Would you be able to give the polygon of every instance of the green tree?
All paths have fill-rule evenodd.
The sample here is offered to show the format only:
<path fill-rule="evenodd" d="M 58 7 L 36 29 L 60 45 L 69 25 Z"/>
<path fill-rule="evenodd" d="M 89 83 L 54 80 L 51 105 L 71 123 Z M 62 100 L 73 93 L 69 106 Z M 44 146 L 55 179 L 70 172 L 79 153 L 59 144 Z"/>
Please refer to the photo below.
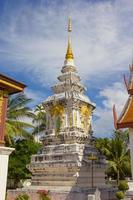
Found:
<path fill-rule="evenodd" d="M 97 151 L 100 151 L 103 155 L 108 156 L 107 153 L 108 155 L 107 151 L 108 153 L 107 149 L 110 147 L 111 139 L 107 138 L 97 138 L 94 143 L 95 147 L 99 150 Z"/>
<path fill-rule="evenodd" d="M 6 129 L 6 136 L 10 141 L 10 137 L 15 136 L 23 136 L 25 137 L 30 136 L 30 129 L 34 127 L 33 126 L 32 123 L 26 122 L 29 120 L 27 119 L 32 119 L 34 118 L 34 114 L 31 110 L 27 105 L 31 102 L 31 99 L 27 98 L 23 93 L 19 93 L 21 94 L 10 96 L 9 99 L 7 111 Z"/>
<path fill-rule="evenodd" d="M 126 135 L 125 132 L 118 131 L 115 131 L 112 138 L 108 139 L 108 138 L 101 139 L 103 138 L 98 139 L 95 143 L 95 147 L 103 154 L 106 156 L 108 163 L 108 165 L 107 174 L 111 176 L 112 177 L 117 179 L 117 183 L 119 183 L 119 179 L 124 179 L 126 175 L 127 176 L 129 176 L 131 174 L 130 165 L 129 151 L 127 149 L 127 140 L 125 140 L 127 132 L 126 131 Z"/>
<path fill-rule="evenodd" d="M 26 165 L 30 163 L 30 159 L 31 155 L 37 153 L 37 152 L 41 146 L 41 145 L 37 143 L 33 140 L 25 139 L 20 139 L 16 141 L 13 146 L 15 149 L 15 150 L 10 157 L 9 161 L 8 178 L 9 179 L 13 179 L 14 181 L 14 187 L 16 188 L 18 184 L 20 181 L 21 180 L 29 178 L 31 175 L 31 174 L 27 168 L 26 169 Z"/>
<path fill-rule="evenodd" d="M 35 126 L 35 128 L 33 130 L 33 135 L 37 135 L 43 131 L 45 130 L 46 126 L 46 113 L 43 106 L 42 105 L 42 104 L 38 105 L 37 105 L 35 109 L 35 116 L 33 120 L 33 122 Z"/>

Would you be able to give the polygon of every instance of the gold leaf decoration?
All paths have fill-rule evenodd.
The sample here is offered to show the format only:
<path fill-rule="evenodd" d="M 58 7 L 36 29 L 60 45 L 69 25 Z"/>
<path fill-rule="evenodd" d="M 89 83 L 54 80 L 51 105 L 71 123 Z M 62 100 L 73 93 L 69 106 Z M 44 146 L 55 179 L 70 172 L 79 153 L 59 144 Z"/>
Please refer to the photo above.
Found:
<path fill-rule="evenodd" d="M 88 105 L 83 105 L 81 108 L 81 115 L 84 117 L 89 117 L 91 114 L 91 107 L 86 106 Z"/>
<path fill-rule="evenodd" d="M 64 109 L 63 105 L 59 104 L 57 104 L 53 106 L 52 107 L 50 110 L 51 116 L 55 116 L 60 115 L 62 116 L 64 113 Z"/>

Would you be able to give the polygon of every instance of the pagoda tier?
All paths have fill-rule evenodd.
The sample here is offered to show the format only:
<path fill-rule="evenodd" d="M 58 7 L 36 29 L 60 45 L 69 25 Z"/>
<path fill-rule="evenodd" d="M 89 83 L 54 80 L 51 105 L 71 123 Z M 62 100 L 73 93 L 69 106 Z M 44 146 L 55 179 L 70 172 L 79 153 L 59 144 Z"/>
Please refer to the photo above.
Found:
<path fill-rule="evenodd" d="M 67 80 L 71 80 L 71 79 L 75 81 L 76 82 L 80 82 L 80 77 L 76 74 L 73 72 L 67 72 L 63 74 L 58 77 L 59 81 L 64 82 Z"/>
<path fill-rule="evenodd" d="M 77 82 L 73 80 L 66 80 L 66 81 L 59 83 L 52 87 L 52 89 L 54 92 L 54 93 L 58 94 L 59 93 L 72 91 L 76 91 L 80 93 L 83 93 L 85 91 L 85 87 L 79 82 Z"/>
<path fill-rule="evenodd" d="M 95 148 L 88 144 L 85 148 L 83 144 L 62 144 L 60 145 L 56 145 L 44 146 L 42 150 L 37 157 L 36 155 L 32 156 L 31 163 L 28 167 L 34 176 L 32 176 L 32 186 L 33 188 L 37 186 L 45 186 L 45 189 L 53 189 L 57 188 L 61 190 L 64 186 L 65 190 L 66 190 L 74 186 L 82 188 L 86 188 L 91 187 L 91 161 L 88 160 L 88 156 L 92 153 L 96 156 L 98 157 L 98 159 L 95 163 L 94 165 L 95 173 L 93 179 L 94 177 L 94 184 L 101 187 L 104 183 L 104 173 L 103 168 L 107 167 L 106 166 L 105 162 L 105 158 L 98 153 Z"/>

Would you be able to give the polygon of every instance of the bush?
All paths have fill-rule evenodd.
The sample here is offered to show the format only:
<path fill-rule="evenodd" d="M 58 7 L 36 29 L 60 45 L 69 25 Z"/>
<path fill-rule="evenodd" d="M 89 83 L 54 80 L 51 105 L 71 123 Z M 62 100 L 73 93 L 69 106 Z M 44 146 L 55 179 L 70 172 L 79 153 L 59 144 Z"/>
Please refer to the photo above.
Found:
<path fill-rule="evenodd" d="M 118 189 L 124 192 L 128 190 L 129 188 L 127 181 L 123 180 L 122 182 L 121 180 L 118 186 Z"/>
<path fill-rule="evenodd" d="M 29 200 L 29 196 L 26 194 L 22 194 L 18 196 L 15 200 Z"/>
<path fill-rule="evenodd" d="M 124 199 L 124 195 L 125 196 L 123 192 L 122 191 L 118 191 L 117 193 L 116 191 L 116 195 L 117 199 L 121 199 L 119 200 Z"/>

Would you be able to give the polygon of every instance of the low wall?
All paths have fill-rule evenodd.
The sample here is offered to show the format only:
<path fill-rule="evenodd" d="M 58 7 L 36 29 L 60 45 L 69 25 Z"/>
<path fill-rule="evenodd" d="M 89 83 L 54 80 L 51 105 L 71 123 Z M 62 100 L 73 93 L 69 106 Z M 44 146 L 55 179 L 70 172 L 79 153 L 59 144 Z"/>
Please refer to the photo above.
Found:
<path fill-rule="evenodd" d="M 114 200 L 116 199 L 115 194 L 117 190 L 118 189 L 112 188 L 104 188 L 99 190 L 101 194 L 97 193 L 95 189 L 93 191 L 92 189 L 88 190 L 88 193 L 84 192 L 79 192 L 73 191 L 67 192 L 61 191 L 63 192 L 56 191 L 58 192 L 50 192 L 49 195 L 51 199 L 52 200 L 88 200 L 89 194 L 95 196 L 95 200 L 97 199 L 99 200 L 99 196 L 101 199 L 102 200 Z M 29 195 L 30 199 L 31 200 L 40 200 L 39 193 L 38 195 L 37 190 L 29 190 L 19 189 L 17 190 L 8 190 L 7 193 L 7 200 L 15 200 L 16 197 L 20 194 L 21 194 L 25 193 Z"/>
<path fill-rule="evenodd" d="M 66 192 L 50 192 L 49 195 L 50 199 L 53 200 L 87 200 L 87 195 L 83 193 L 73 192 L 67 193 L 69 192 L 64 193 Z M 25 193 L 29 195 L 30 199 L 31 200 L 40 200 L 39 193 L 38 195 L 37 191 L 33 191 L 29 190 L 31 191 L 26 190 L 28 191 L 18 190 L 8 190 L 7 193 L 7 200 L 15 200 L 15 199 L 18 195 L 23 194 Z"/>

